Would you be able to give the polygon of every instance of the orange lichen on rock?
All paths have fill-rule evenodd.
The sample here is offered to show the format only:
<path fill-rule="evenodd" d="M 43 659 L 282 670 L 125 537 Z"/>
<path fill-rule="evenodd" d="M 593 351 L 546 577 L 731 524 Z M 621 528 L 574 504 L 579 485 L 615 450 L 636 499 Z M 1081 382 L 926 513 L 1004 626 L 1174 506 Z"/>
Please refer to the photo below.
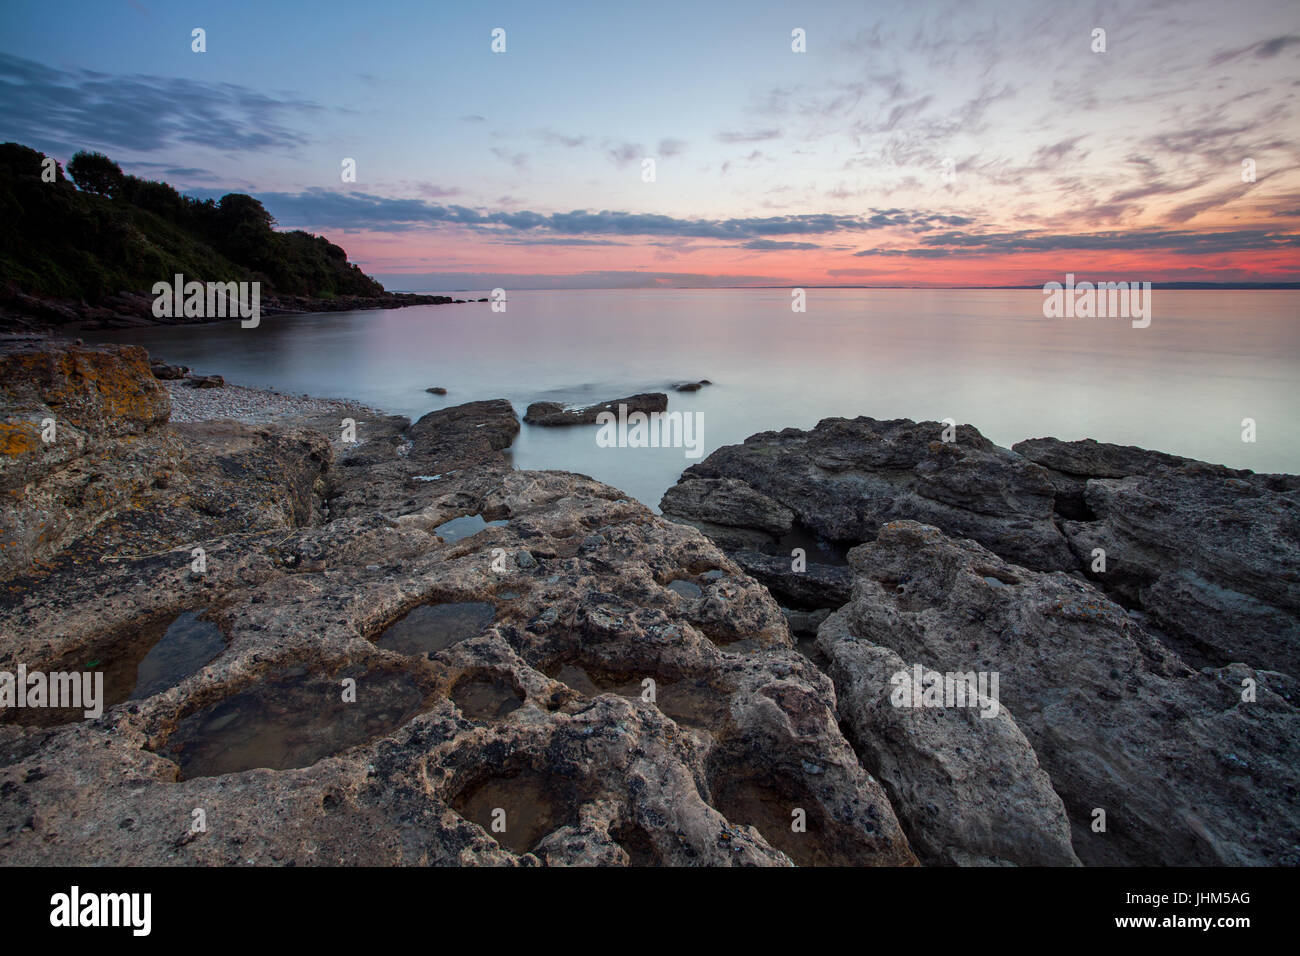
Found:
<path fill-rule="evenodd" d="M 0 422 L 0 454 L 9 457 L 14 457 L 32 452 L 39 444 L 39 434 L 33 424 L 28 422 L 19 423 L 7 422 Z"/>

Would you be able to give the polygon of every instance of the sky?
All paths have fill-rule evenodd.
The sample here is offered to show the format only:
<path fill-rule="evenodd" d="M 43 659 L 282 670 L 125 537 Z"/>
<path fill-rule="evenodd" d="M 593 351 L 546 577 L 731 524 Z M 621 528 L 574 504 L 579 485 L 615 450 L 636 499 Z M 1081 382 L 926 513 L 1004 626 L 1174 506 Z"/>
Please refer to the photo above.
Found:
<path fill-rule="evenodd" d="M 167 181 L 193 196 L 252 193 L 284 227 L 323 233 L 391 289 L 804 285 L 931 286 L 1031 285 L 1065 277 L 1138 281 L 1300 281 L 1300 4 L 1294 0 L 1178 0 L 1174 2 L 796 2 L 514 3 L 90 0 L 0 3 L 0 135 L 65 160 L 81 148 L 104 151 L 134 175 Z M 195 28 L 205 31 L 205 52 L 193 50 Z M 504 31 L 504 53 L 491 49 L 497 29 Z M 345 160 L 355 163 L 355 181 L 343 181 Z"/>

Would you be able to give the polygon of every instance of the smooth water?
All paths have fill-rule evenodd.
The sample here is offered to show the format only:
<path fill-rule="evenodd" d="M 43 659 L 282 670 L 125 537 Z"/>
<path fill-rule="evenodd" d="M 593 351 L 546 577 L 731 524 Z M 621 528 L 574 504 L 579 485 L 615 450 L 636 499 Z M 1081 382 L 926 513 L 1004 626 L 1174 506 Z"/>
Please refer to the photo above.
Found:
<path fill-rule="evenodd" d="M 668 390 L 670 411 L 703 412 L 703 453 L 761 431 L 810 427 L 826 416 L 968 421 L 1001 445 L 1041 436 L 1132 444 L 1257 471 L 1300 472 L 1300 291 L 1154 291 L 1151 326 L 1135 330 L 1128 320 L 1101 318 L 1044 319 L 1039 290 L 807 290 L 807 312 L 792 313 L 790 290 L 663 290 L 509 291 L 506 313 L 493 313 L 487 303 L 270 318 L 251 330 L 234 322 L 100 334 L 97 340 L 139 343 L 159 357 L 241 384 L 358 401 L 415 419 L 431 410 L 480 399 L 507 397 L 521 415 L 533 400 L 591 403 L 647 391 Z M 518 468 L 580 471 L 614 485 L 653 507 L 689 463 L 682 449 L 597 447 L 597 427 L 543 428 L 524 425 L 512 451 Z M 672 382 L 706 378 L 716 383 L 692 394 L 669 391 Z M 1242 442 L 1242 420 L 1256 421 L 1257 441 Z M 426 393 L 431 385 L 448 388 L 445 397 Z"/>

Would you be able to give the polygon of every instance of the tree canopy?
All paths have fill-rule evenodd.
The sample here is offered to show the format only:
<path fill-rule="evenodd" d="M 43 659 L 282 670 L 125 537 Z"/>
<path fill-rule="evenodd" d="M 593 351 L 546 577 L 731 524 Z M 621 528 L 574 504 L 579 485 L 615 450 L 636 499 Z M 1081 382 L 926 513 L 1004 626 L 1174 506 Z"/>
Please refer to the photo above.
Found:
<path fill-rule="evenodd" d="M 104 154 L 96 152 L 78 151 L 68 163 L 68 173 L 80 189 L 98 195 L 112 197 L 117 195 L 121 190 L 124 178 L 121 168 Z"/>
<path fill-rule="evenodd" d="M 196 281 L 262 281 L 266 292 L 326 298 L 341 295 L 381 296 L 383 287 L 347 260 L 346 252 L 324 238 L 301 231 L 278 232 L 274 218 L 256 197 L 233 192 L 215 200 L 184 196 L 169 184 L 126 175 L 112 159 L 96 152 L 78 151 L 67 164 L 69 179 L 43 153 L 18 143 L 0 143 L 0 220 L 7 224 L 0 232 L 0 276 L 30 294 L 77 298 L 91 302 L 122 291 L 147 292 L 157 280 L 170 281 L 176 272 Z"/>

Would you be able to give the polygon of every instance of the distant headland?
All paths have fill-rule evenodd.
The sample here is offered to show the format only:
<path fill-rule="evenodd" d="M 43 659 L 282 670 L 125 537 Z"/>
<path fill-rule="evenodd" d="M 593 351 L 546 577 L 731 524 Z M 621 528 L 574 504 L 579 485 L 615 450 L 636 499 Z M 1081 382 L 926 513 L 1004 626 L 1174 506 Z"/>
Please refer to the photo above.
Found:
<path fill-rule="evenodd" d="M 65 169 L 55 159 L 27 146 L 11 142 L 0 144 L 0 216 L 8 225 L 0 235 L 0 330 L 103 329 L 210 321 L 215 317 L 182 315 L 159 319 L 154 313 L 151 286 L 178 273 L 201 281 L 260 282 L 262 315 L 339 311 L 465 302 L 450 296 L 391 293 L 349 260 L 346 251 L 323 237 L 299 230 L 276 231 L 274 217 L 252 196 L 231 192 L 218 200 L 187 197 L 165 182 L 144 180 L 126 173 L 102 153 L 78 152 Z"/>

